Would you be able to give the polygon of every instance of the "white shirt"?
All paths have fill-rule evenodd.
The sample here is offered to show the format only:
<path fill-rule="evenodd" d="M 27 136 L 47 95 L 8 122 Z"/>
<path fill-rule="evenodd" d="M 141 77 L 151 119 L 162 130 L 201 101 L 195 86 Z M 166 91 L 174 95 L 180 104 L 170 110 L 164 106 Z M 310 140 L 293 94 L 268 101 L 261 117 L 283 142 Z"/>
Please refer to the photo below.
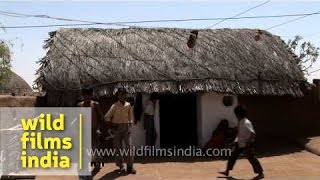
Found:
<path fill-rule="evenodd" d="M 144 113 L 148 115 L 154 115 L 154 103 L 152 101 L 148 100 L 144 108 Z"/>
<path fill-rule="evenodd" d="M 236 141 L 237 141 L 240 148 L 241 148 L 245 147 L 250 138 L 250 137 L 252 133 L 256 134 L 255 133 L 252 123 L 246 118 L 242 118 L 244 119 L 240 120 L 238 127 L 238 132 Z"/>

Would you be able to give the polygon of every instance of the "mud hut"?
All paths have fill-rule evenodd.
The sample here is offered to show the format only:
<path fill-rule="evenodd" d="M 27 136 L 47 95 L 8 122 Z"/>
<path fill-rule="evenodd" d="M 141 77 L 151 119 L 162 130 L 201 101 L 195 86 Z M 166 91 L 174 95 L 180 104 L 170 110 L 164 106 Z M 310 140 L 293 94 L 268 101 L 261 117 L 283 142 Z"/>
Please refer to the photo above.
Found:
<path fill-rule="evenodd" d="M 24 95 L 31 95 L 33 91 L 32 90 L 32 89 L 25 80 L 18 75 L 14 72 L 10 71 L 8 77 L 3 83 L 0 84 L 0 95 L 6 95 L 11 94 L 23 96 Z"/>
<path fill-rule="evenodd" d="M 212 131 L 217 125 L 221 119 L 228 119 L 231 126 L 236 126 L 236 121 L 232 110 L 238 103 L 238 96 L 291 97 L 299 97 L 304 96 L 300 86 L 306 81 L 296 63 L 297 59 L 280 38 L 267 32 L 254 29 L 233 29 L 199 30 L 192 46 L 188 42 L 192 29 L 163 28 L 155 29 L 133 28 L 126 29 L 62 29 L 52 32 L 44 47 L 47 48 L 47 54 L 40 62 L 40 67 L 37 72 L 38 76 L 36 82 L 47 94 L 47 102 L 49 106 L 74 106 L 79 97 L 79 89 L 86 87 L 93 87 L 96 97 L 110 96 L 117 87 L 124 87 L 132 94 L 142 93 L 144 101 L 148 94 L 155 92 L 161 95 L 156 107 L 156 127 L 158 135 L 158 145 L 164 146 L 173 144 L 184 145 L 197 145 L 202 146 L 210 137 Z M 138 144 L 143 144 L 143 133 L 136 136 L 134 142 Z M 136 128 L 142 130 L 138 123 Z M 180 128 L 182 123 L 185 128 Z M 259 39 L 255 38 L 259 33 Z M 176 136 L 178 130 L 180 135 Z"/>

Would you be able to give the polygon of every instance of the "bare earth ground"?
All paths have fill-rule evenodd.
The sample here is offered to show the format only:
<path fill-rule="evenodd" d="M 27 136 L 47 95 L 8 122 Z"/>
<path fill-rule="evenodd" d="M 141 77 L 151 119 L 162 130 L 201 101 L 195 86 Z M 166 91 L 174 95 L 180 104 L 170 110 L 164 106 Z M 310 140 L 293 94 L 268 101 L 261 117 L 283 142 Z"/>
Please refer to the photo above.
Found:
<path fill-rule="evenodd" d="M 181 180 L 194 179 L 204 180 L 207 179 L 227 179 L 217 172 L 224 170 L 226 164 L 226 160 L 201 159 L 187 158 L 183 159 L 167 158 L 168 159 L 152 160 L 137 160 L 135 167 L 138 172 L 136 175 L 119 174 L 113 171 L 117 168 L 113 163 L 107 163 L 94 178 L 95 179 L 107 180 L 112 179 L 127 180 L 164 180 L 183 179 Z M 262 153 L 257 154 L 265 172 L 265 179 L 280 180 L 285 179 L 308 180 L 320 180 L 320 157 L 309 152 L 320 153 L 320 137 L 302 139 L 301 145 L 310 151 L 302 150 L 291 144 L 281 145 L 277 144 L 263 148 Z M 255 175 L 252 170 L 250 165 L 246 159 L 240 159 L 231 173 L 232 177 L 230 179 L 252 179 Z M 35 100 L 34 97 L 19 97 L 19 101 L 15 101 L 17 97 L 13 98 L 8 96 L 0 96 L 0 106 L 17 106 L 18 103 L 21 106 L 32 106 Z M 71 176 L 40 176 L 35 178 L 38 180 L 77 180 L 79 177 Z"/>
<path fill-rule="evenodd" d="M 0 95 L 0 107 L 34 107 L 36 101 L 36 97 L 34 96 L 18 96 L 4 95 Z"/>
<path fill-rule="evenodd" d="M 103 180 L 116 179 L 122 180 L 126 179 L 133 180 L 154 180 L 163 179 L 167 180 L 172 179 L 199 179 L 203 180 L 208 179 L 228 179 L 218 173 L 219 171 L 224 170 L 226 164 L 226 160 L 217 160 L 209 161 L 189 162 L 152 162 L 148 163 L 142 162 L 136 163 L 135 166 L 138 172 L 136 175 L 120 175 L 113 170 L 117 169 L 113 163 L 107 163 L 94 178 Z M 294 149 L 296 152 L 284 154 L 265 156 L 259 158 L 265 172 L 265 179 L 278 179 L 315 180 L 320 180 L 320 157 L 307 151 L 303 150 L 302 151 Z M 255 175 L 252 170 L 250 165 L 246 159 L 240 159 L 231 174 L 233 176 L 229 179 L 252 179 Z M 36 180 L 77 180 L 78 177 L 37 177 Z"/>
<path fill-rule="evenodd" d="M 309 151 L 320 156 L 320 136 L 316 136 L 316 137 L 303 138 L 298 140 L 298 142 L 300 145 L 300 146 Z"/>

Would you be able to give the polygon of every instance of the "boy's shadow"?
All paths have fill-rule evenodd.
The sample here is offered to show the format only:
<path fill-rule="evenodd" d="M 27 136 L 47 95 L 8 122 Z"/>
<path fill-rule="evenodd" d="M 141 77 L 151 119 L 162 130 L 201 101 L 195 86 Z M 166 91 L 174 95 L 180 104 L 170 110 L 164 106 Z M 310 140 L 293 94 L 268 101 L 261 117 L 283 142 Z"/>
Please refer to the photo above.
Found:
<path fill-rule="evenodd" d="M 245 180 L 243 179 L 238 179 L 231 176 L 218 176 L 217 179 L 221 179 L 232 180 Z M 251 179 L 248 180 L 259 180 L 264 178 L 259 178 L 255 177 Z"/>
<path fill-rule="evenodd" d="M 127 176 L 128 174 L 129 173 L 125 173 L 118 171 L 120 170 L 115 170 L 113 171 L 108 173 L 103 176 L 104 177 L 99 178 L 99 180 L 113 180 L 118 178 L 122 176 Z"/>
<path fill-rule="evenodd" d="M 217 179 L 221 179 L 232 180 L 245 180 L 243 179 L 238 179 L 231 176 L 218 176 Z"/>
<path fill-rule="evenodd" d="M 99 173 L 101 169 L 102 168 L 94 168 L 91 173 L 92 174 L 92 178 L 93 177 Z"/>

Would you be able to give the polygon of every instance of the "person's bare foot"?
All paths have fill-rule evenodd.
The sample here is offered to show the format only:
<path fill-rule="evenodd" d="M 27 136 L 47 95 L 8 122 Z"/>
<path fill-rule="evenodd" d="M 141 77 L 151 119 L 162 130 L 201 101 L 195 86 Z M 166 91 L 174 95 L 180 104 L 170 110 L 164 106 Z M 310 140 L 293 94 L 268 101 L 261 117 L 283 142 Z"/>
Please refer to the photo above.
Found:
<path fill-rule="evenodd" d="M 116 172 L 121 173 L 125 173 L 126 171 L 125 167 L 124 166 L 120 166 L 119 169 L 116 170 Z"/>
<path fill-rule="evenodd" d="M 259 180 L 264 178 L 264 175 L 265 174 L 262 173 L 258 174 L 255 178 L 254 176 L 253 180 Z"/>
<path fill-rule="evenodd" d="M 225 170 L 227 171 L 218 172 L 221 174 L 226 175 L 224 176 L 229 176 L 229 171 Z"/>

